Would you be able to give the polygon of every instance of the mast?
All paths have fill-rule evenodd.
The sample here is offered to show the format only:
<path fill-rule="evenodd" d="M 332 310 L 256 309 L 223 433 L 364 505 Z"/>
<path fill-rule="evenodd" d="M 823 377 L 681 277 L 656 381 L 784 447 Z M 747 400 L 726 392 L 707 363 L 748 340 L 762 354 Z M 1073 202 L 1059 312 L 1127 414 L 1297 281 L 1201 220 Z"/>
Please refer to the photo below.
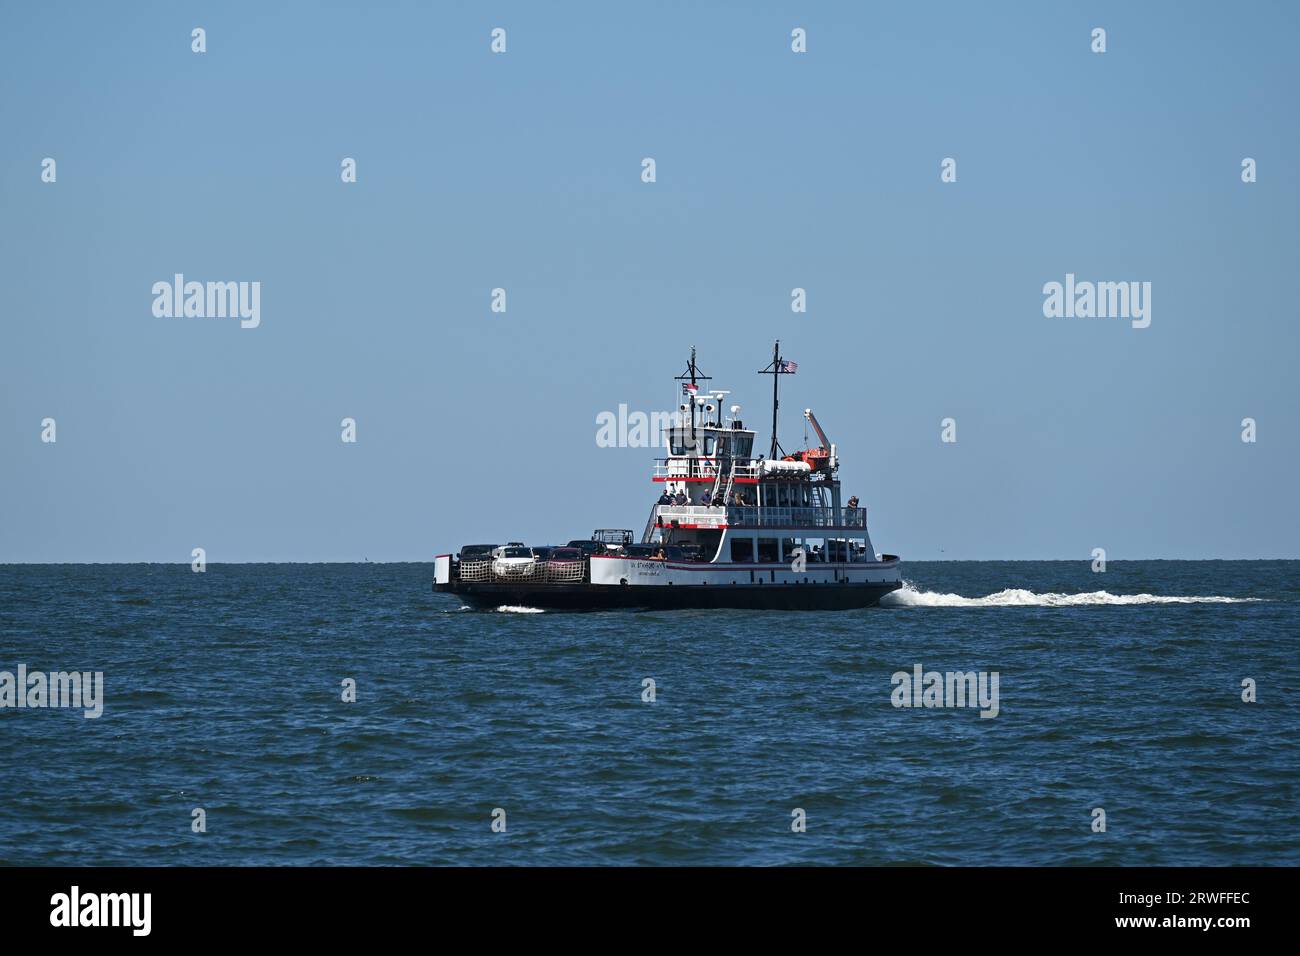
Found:
<path fill-rule="evenodd" d="M 779 339 L 775 343 L 772 363 L 764 369 L 760 370 L 759 374 L 772 374 L 773 380 L 772 437 L 769 458 L 774 459 L 778 458 L 778 451 L 783 451 L 778 441 L 777 434 L 779 399 L 779 376 L 783 374 L 794 374 L 793 363 L 788 363 L 781 358 L 779 351 Z"/>
<path fill-rule="evenodd" d="M 685 383 L 688 378 L 692 387 L 689 392 L 690 398 L 689 405 L 691 412 L 691 426 L 692 438 L 695 429 L 696 405 L 695 399 L 698 382 L 711 380 L 710 376 L 703 374 L 696 365 L 696 348 L 692 345 L 688 365 L 683 374 L 676 376 L 674 380 L 683 381 L 683 390 L 685 390 Z"/>

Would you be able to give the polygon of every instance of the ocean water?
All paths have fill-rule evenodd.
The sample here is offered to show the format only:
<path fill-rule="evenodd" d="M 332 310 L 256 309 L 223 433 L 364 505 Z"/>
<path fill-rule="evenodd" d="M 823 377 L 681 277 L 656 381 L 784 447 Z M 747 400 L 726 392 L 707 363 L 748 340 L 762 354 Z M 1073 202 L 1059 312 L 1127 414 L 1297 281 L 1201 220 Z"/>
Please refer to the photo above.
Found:
<path fill-rule="evenodd" d="M 850 612 L 477 612 L 430 590 L 432 565 L 211 565 L 200 575 L 186 565 L 0 566 L 0 671 L 103 671 L 103 716 L 87 720 L 80 709 L 0 709 L 0 864 L 1300 864 L 1300 562 L 1113 562 L 1099 575 L 1081 561 L 906 563 L 907 587 L 881 608 Z M 894 708 L 892 674 L 923 670 L 999 672 L 999 714 L 982 719 L 977 708 Z M 1257 682 L 1257 702 L 1241 701 L 1244 678 Z M 206 812 L 206 833 L 191 832 L 195 807 Z M 1096 807 L 1106 811 L 1106 833 L 1091 832 Z M 791 832 L 794 809 L 805 811 L 807 832 Z M 356 681 L 357 701 L 341 700 L 347 678 Z M 655 702 L 642 701 L 644 679 L 655 680 Z M 491 829 L 496 809 L 504 810 L 505 833 Z"/>

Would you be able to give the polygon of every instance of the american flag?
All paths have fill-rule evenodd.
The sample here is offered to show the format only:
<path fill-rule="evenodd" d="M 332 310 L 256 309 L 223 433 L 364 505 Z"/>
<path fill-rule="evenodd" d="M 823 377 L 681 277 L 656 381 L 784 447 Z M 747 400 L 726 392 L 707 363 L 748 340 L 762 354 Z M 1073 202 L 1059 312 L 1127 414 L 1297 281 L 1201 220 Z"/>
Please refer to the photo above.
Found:
<path fill-rule="evenodd" d="M 784 373 L 797 373 L 797 362 L 782 360 L 780 371 Z"/>
<path fill-rule="evenodd" d="M 683 393 L 694 393 L 698 390 L 698 386 L 694 384 L 684 382 L 682 385 Z"/>

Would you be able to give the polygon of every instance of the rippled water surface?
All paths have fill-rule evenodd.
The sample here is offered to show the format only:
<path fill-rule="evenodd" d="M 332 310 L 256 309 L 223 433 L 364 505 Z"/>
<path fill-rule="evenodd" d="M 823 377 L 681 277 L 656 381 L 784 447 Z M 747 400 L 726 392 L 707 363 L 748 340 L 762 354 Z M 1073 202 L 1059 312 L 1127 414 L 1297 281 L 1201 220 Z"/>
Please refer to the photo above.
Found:
<path fill-rule="evenodd" d="M 431 565 L 212 565 L 201 575 L 184 566 L 0 566 L 0 671 L 103 671 L 106 702 L 98 720 L 67 709 L 0 709 L 0 762 L 6 777 L 0 808 L 0 863 L 196 864 L 697 863 L 1174 864 L 1300 864 L 1299 562 L 1114 562 L 1100 575 L 1085 562 L 909 563 L 909 587 L 878 609 L 850 612 L 475 612 L 430 591 Z M 998 671 L 999 716 L 983 720 L 976 709 L 899 709 L 891 705 L 891 675 L 918 665 L 938 671 Z M 1242 679 L 1258 682 L 1258 703 L 1242 703 Z M 1106 809 L 1107 833 L 1090 832 L 1094 807 Z M 191 833 L 192 810 L 206 810 L 207 833 Z M 807 833 L 790 831 L 794 807 L 807 812 Z M 344 679 L 356 680 L 357 702 L 341 701 Z M 493 809 L 505 810 L 506 833 L 491 831 Z M 644 679 L 655 680 L 657 700 L 642 702 Z"/>

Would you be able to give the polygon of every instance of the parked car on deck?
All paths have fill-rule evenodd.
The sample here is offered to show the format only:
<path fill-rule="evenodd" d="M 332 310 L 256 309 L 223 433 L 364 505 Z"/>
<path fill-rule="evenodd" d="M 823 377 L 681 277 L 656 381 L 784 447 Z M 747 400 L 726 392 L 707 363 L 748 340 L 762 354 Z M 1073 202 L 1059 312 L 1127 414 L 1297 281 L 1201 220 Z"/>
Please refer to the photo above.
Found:
<path fill-rule="evenodd" d="M 531 573 L 535 565 L 535 558 L 531 548 L 517 543 L 496 548 L 492 553 L 493 564 L 492 569 L 494 574 L 501 576 L 523 576 Z"/>
<path fill-rule="evenodd" d="M 588 539 L 576 539 L 568 542 L 567 548 L 575 548 L 579 550 L 586 556 L 607 554 L 611 551 L 604 543 Z"/>
<path fill-rule="evenodd" d="M 661 549 L 659 545 L 643 544 L 629 544 L 624 547 L 623 554 L 625 557 L 643 560 L 655 558 Z"/>

